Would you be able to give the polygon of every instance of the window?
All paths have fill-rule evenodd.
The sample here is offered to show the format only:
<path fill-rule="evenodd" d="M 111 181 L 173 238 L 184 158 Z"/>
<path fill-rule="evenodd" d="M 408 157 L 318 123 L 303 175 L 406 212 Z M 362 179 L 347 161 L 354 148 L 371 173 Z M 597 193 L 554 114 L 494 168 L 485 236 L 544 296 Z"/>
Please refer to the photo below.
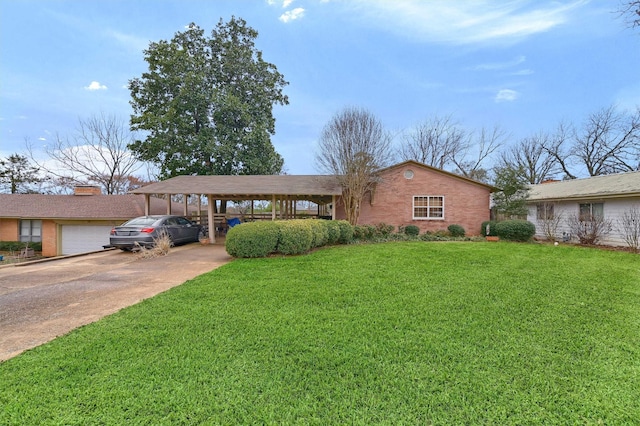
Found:
<path fill-rule="evenodd" d="M 413 196 L 413 219 L 444 219 L 444 196 Z"/>
<path fill-rule="evenodd" d="M 540 203 L 542 204 L 537 204 L 537 212 L 536 216 L 537 220 L 553 220 L 554 218 L 554 205 L 549 203 Z"/>
<path fill-rule="evenodd" d="M 20 242 L 42 242 L 42 220 L 21 220 L 20 227 Z"/>
<path fill-rule="evenodd" d="M 580 221 L 593 221 L 594 218 L 600 219 L 604 219 L 604 214 L 603 203 L 586 203 L 582 204 L 579 204 L 579 217 Z"/>

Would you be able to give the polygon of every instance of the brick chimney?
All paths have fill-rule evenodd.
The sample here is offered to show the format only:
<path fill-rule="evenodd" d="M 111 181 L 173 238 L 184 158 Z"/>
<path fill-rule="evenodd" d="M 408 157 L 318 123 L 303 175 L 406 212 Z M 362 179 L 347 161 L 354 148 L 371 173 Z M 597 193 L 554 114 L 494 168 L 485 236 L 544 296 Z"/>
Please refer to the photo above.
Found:
<path fill-rule="evenodd" d="M 100 187 L 96 186 L 88 185 L 77 185 L 74 189 L 74 195 L 79 196 L 84 196 L 101 195 L 101 191 Z"/>

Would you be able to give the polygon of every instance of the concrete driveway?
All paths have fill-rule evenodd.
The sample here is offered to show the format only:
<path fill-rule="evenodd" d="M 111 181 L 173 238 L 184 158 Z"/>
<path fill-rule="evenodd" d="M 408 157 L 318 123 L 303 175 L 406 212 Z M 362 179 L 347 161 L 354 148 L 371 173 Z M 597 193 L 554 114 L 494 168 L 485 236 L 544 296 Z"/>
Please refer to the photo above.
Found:
<path fill-rule="evenodd" d="M 223 245 L 210 245 L 191 244 L 173 248 L 167 256 L 149 259 L 139 259 L 135 254 L 113 250 L 80 256 L 18 266 L 0 268 L 0 361 L 6 360 L 26 350 L 47 342 L 80 326 L 96 321 L 105 316 L 169 289 L 201 274 L 212 270 L 230 261 Z"/>

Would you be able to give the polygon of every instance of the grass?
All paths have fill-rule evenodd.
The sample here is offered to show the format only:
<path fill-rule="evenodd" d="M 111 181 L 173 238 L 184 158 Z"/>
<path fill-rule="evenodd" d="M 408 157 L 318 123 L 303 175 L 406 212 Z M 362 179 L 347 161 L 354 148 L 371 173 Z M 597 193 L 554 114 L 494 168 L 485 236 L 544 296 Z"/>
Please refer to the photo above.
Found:
<path fill-rule="evenodd" d="M 640 262 L 637 255 L 572 247 L 498 243 L 439 243 L 407 242 L 330 248 L 301 257 L 238 260 L 169 291 L 0 364 L 0 424 L 522 424 L 634 424 L 640 417 Z"/>

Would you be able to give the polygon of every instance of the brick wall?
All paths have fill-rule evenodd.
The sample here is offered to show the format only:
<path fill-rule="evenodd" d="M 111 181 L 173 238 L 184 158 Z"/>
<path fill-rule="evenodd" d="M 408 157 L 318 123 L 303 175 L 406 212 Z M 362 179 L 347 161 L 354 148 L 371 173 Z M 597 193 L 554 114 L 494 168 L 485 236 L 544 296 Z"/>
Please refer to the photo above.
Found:
<path fill-rule="evenodd" d="M 19 223 L 18 219 L 0 219 L 0 241 L 19 241 Z"/>
<path fill-rule="evenodd" d="M 359 218 L 358 224 L 377 224 L 382 222 L 396 226 L 417 225 L 422 232 L 431 231 L 446 230 L 449 225 L 456 224 L 463 226 L 467 235 L 479 235 L 482 222 L 490 219 L 489 194 L 489 188 L 415 163 L 402 163 L 398 166 L 385 170 L 382 176 L 382 181 L 377 186 L 372 199 L 368 195 L 364 200 Z M 413 219 L 413 196 L 444 196 L 444 219 Z M 337 219 L 345 219 L 344 205 L 337 201 Z M 405 171 L 413 171 L 413 176 L 410 180 L 405 177 Z"/>
<path fill-rule="evenodd" d="M 58 250 L 58 245 L 57 224 L 52 220 L 42 220 L 42 255 L 46 257 L 51 257 L 59 255 Z"/>

